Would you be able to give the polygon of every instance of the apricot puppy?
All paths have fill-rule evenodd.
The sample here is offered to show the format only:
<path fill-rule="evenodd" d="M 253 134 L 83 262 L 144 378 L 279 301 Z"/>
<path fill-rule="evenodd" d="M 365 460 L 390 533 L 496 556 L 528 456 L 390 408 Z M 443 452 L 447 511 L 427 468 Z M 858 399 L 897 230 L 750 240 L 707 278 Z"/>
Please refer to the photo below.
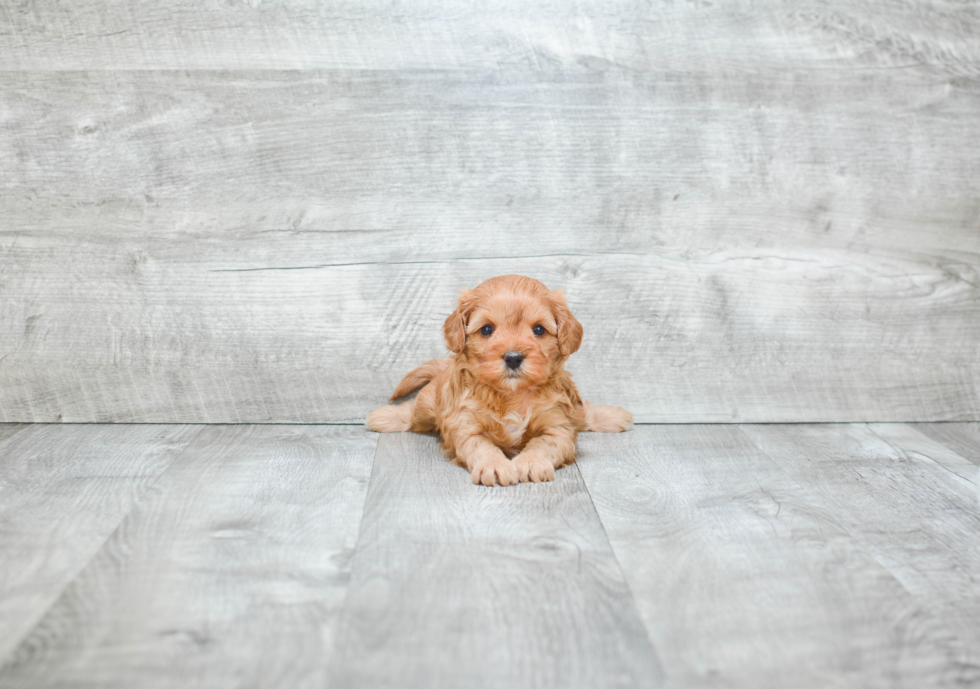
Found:
<path fill-rule="evenodd" d="M 452 358 L 428 361 L 406 375 L 391 396 L 394 401 L 422 387 L 414 401 L 380 407 L 368 415 L 367 428 L 379 432 L 439 432 L 447 455 L 470 471 L 473 482 L 489 486 L 553 480 L 555 469 L 574 461 L 577 431 L 621 432 L 632 428 L 632 415 L 616 406 L 594 406 L 582 400 L 563 363 L 579 348 L 584 333 L 581 324 L 572 316 L 561 293 L 548 290 L 541 282 L 524 276 L 510 275 L 489 279 L 475 288 L 461 293 L 456 310 L 445 320 L 444 333 Z"/>

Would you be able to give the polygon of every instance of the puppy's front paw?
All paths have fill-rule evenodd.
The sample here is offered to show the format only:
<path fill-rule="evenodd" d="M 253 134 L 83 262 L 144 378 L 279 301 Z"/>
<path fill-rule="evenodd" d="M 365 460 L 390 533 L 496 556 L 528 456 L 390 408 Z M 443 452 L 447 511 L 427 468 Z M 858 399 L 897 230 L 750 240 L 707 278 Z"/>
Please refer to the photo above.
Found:
<path fill-rule="evenodd" d="M 522 452 L 515 457 L 512 462 L 516 467 L 522 482 L 540 482 L 553 481 L 555 474 L 554 465 L 548 458 L 533 452 Z"/>
<path fill-rule="evenodd" d="M 471 477 L 474 484 L 482 484 L 488 486 L 499 485 L 503 486 L 514 485 L 519 482 L 519 473 L 513 462 L 501 454 L 497 457 L 486 457 L 477 462 L 471 469 Z"/>

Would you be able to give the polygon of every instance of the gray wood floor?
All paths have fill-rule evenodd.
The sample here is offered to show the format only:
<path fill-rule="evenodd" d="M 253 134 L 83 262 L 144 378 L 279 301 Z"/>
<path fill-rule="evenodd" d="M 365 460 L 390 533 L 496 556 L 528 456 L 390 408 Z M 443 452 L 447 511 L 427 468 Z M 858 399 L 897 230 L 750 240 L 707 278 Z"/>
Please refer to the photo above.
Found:
<path fill-rule="evenodd" d="M 641 426 L 623 435 L 583 434 L 577 464 L 559 471 L 555 483 L 494 489 L 473 486 L 465 472 L 444 461 L 433 437 L 405 434 L 378 436 L 356 426 L 0 425 L 0 686 L 5 687 L 621 687 L 891 687 L 980 686 L 980 426 L 967 424 L 714 425 Z"/>

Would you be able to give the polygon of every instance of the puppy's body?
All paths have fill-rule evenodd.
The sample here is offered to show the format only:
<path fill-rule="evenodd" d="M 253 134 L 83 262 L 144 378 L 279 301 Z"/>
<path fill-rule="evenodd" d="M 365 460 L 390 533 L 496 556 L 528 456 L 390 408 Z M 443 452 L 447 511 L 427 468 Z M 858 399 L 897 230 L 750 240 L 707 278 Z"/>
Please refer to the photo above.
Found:
<path fill-rule="evenodd" d="M 453 358 L 442 360 L 430 360 L 408 374 L 394 391 L 392 401 L 422 387 L 414 401 L 400 405 L 380 407 L 368 416 L 368 429 L 381 432 L 440 432 L 446 454 L 470 471 L 474 483 L 509 485 L 522 481 L 552 481 L 555 469 L 574 460 L 577 432 L 583 430 L 617 432 L 632 428 L 632 416 L 620 407 L 594 406 L 582 400 L 563 362 L 581 345 L 582 327 L 569 311 L 563 297 L 535 280 L 520 276 L 502 276 L 486 281 L 473 290 L 462 293 L 456 311 L 445 320 L 444 333 Z"/>

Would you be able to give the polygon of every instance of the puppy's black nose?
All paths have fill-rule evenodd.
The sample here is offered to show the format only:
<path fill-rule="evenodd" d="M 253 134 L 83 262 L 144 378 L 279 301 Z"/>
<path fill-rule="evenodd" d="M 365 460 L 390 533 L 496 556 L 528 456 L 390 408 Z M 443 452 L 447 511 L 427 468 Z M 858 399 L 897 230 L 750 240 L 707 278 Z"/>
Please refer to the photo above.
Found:
<path fill-rule="evenodd" d="M 508 368 L 515 370 L 520 367 L 525 358 L 524 354 L 514 351 L 506 353 L 503 358 Z"/>

